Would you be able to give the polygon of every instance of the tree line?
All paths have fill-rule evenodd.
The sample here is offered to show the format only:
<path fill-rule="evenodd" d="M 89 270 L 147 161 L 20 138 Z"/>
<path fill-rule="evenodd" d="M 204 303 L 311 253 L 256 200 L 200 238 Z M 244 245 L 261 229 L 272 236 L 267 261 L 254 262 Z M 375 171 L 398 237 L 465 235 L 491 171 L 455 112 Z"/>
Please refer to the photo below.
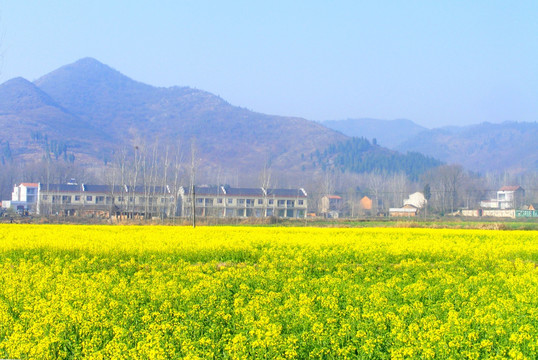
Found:
<path fill-rule="evenodd" d="M 374 202 L 375 212 L 402 206 L 405 199 L 413 192 L 429 192 L 428 213 L 433 214 L 446 214 L 461 208 L 478 208 L 481 200 L 494 198 L 497 190 L 504 185 L 521 185 L 526 191 L 526 203 L 538 203 L 538 172 L 528 172 L 523 174 L 495 173 L 481 175 L 465 170 L 461 166 L 441 164 L 437 166 L 425 161 L 427 169 L 421 173 L 380 167 L 360 172 L 342 171 L 336 166 L 315 170 L 307 176 L 300 172 L 272 169 L 269 162 L 260 170 L 242 173 L 229 169 L 204 167 L 204 162 L 195 157 L 195 151 L 184 156 L 180 146 L 161 145 L 158 141 L 149 144 L 139 139 L 130 147 L 117 150 L 106 163 L 93 167 L 72 162 L 56 156 L 43 156 L 41 160 L 31 162 L 5 161 L 0 172 L 0 189 L 1 199 L 10 199 L 14 184 L 22 182 L 65 183 L 73 177 L 78 183 L 141 186 L 149 193 L 157 187 L 168 186 L 174 194 L 180 186 L 191 186 L 193 181 L 197 184 L 229 185 L 234 186 L 276 188 L 305 188 L 309 196 L 309 211 L 317 211 L 321 197 L 325 195 L 337 194 L 343 197 L 345 216 L 357 216 L 364 215 L 358 203 L 363 196 L 369 196 Z M 358 139 L 337 151 L 339 144 L 327 150 L 327 154 L 339 152 L 349 146 L 358 151 L 377 146 L 364 139 Z"/>

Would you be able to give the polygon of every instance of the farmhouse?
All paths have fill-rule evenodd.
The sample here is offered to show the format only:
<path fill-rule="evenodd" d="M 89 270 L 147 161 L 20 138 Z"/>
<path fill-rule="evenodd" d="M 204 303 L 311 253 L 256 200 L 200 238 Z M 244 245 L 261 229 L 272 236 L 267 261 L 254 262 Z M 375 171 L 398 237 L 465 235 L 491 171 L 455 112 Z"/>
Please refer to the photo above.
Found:
<path fill-rule="evenodd" d="M 372 199 L 367 196 L 365 196 L 360 200 L 359 205 L 362 210 L 372 210 L 373 204 L 373 203 Z"/>
<path fill-rule="evenodd" d="M 21 183 L 14 186 L 12 194 L 11 200 L 2 200 L 2 208 L 10 208 L 20 213 L 36 212 L 36 210 L 38 187 L 40 185 L 37 183 Z"/>
<path fill-rule="evenodd" d="M 321 199 L 319 211 L 321 215 L 327 218 L 338 218 L 342 210 L 343 204 L 343 200 L 341 196 L 335 195 L 324 195 Z"/>
<path fill-rule="evenodd" d="M 393 217 L 415 217 L 418 213 L 418 208 L 412 205 L 407 204 L 400 208 L 390 208 L 389 211 L 389 215 Z"/>
<path fill-rule="evenodd" d="M 497 191 L 497 195 L 495 199 L 486 200 L 481 202 L 480 206 L 485 209 L 498 209 L 502 210 L 509 209 L 516 209 L 523 206 L 523 200 L 525 196 L 525 190 L 520 186 L 503 186 Z"/>
<path fill-rule="evenodd" d="M 418 192 L 414 192 L 416 193 L 411 194 L 408 199 L 404 200 L 404 206 L 400 208 L 389 208 L 389 216 L 400 217 L 413 217 L 417 215 L 420 209 L 422 209 L 427 203 L 427 201 L 422 193 Z"/>

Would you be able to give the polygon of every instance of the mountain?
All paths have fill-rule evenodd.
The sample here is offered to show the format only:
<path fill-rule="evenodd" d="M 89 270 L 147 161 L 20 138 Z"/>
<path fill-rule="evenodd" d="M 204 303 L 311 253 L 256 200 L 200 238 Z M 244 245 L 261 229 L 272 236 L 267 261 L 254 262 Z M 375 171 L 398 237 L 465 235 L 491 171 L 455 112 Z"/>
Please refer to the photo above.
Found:
<path fill-rule="evenodd" d="M 0 143 L 12 149 L 12 156 L 21 155 L 23 159 L 43 155 L 47 149 L 59 153 L 59 147 L 68 147 L 83 156 L 94 154 L 98 149 L 92 146 L 92 141 L 99 139 L 102 148 L 111 148 L 110 138 L 73 114 L 61 106 L 47 94 L 32 83 L 22 78 L 14 78 L 0 85 Z"/>
<path fill-rule="evenodd" d="M 369 139 L 376 139 L 376 143 L 394 150 L 398 145 L 407 139 L 412 137 L 423 131 L 427 130 L 426 128 L 406 119 L 385 120 L 365 118 L 360 119 L 332 120 L 323 121 L 322 124 L 330 128 L 338 131 L 350 137 L 363 137 Z"/>
<path fill-rule="evenodd" d="M 0 138 L 9 143 L 12 152 L 26 158 L 38 158 L 42 156 L 38 144 L 43 139 L 67 142 L 66 149 L 76 155 L 78 160 L 81 152 L 86 163 L 101 163 L 108 153 L 110 158 L 114 149 L 129 148 L 158 141 L 162 145 L 180 145 L 185 159 L 189 157 L 191 140 L 195 141 L 201 163 L 208 168 L 233 168 L 236 173 L 251 173 L 269 164 L 275 169 L 294 170 L 304 168 L 304 156 L 335 142 L 344 141 L 347 137 L 320 124 L 300 118 L 275 116 L 258 113 L 234 106 L 208 92 L 186 87 L 155 87 L 135 81 L 92 58 L 86 58 L 60 68 L 40 78 L 33 84 L 23 79 L 10 80 L 0 86 L 0 114 Z M 35 143 L 34 149 L 28 146 Z"/>
<path fill-rule="evenodd" d="M 185 165 L 190 162 L 191 144 L 195 144 L 199 173 L 214 174 L 250 181 L 257 178 L 263 169 L 269 166 L 293 182 L 302 182 L 313 174 L 327 169 L 354 172 L 380 171 L 387 172 L 405 171 L 410 177 L 417 178 L 417 173 L 440 163 L 417 154 L 403 155 L 363 139 L 355 139 L 315 122 L 300 118 L 276 116 L 259 113 L 235 106 L 208 92 L 188 87 L 156 87 L 133 80 L 114 69 L 90 57 L 62 67 L 40 78 L 33 83 L 21 78 L 13 79 L 0 86 L 0 162 L 19 160 L 35 160 L 52 157 L 98 169 L 124 151 L 133 154 L 139 149 L 158 143 L 164 159 L 164 147 L 179 147 Z"/>
<path fill-rule="evenodd" d="M 396 148 L 401 151 L 416 151 L 439 159 L 449 163 L 455 163 L 463 165 L 467 169 L 479 172 L 498 171 L 524 172 L 529 170 L 534 171 L 538 170 L 538 123 L 528 123 L 506 122 L 499 124 L 486 123 L 461 127 L 451 127 L 428 130 L 420 133 L 408 139 Z"/>
<path fill-rule="evenodd" d="M 429 169 L 443 164 L 439 160 L 414 152 L 409 152 L 402 154 L 396 151 L 381 147 L 372 143 L 367 138 L 351 138 L 349 140 L 330 145 L 325 151 L 314 153 L 312 157 L 314 161 L 320 164 L 323 169 L 336 170 L 343 172 L 365 173 L 380 172 L 388 174 L 401 173 L 405 173 L 410 179 L 415 181 L 419 179 L 420 175 Z"/>
<path fill-rule="evenodd" d="M 431 129 L 427 129 L 408 120 L 347 119 L 349 120 L 324 121 L 323 124 L 348 136 L 363 137 L 377 140 L 377 144 L 402 152 L 417 152 L 440 160 L 447 163 L 460 164 L 469 170 L 481 172 L 492 172 L 505 171 L 520 172 L 529 170 L 534 171 L 538 170 L 538 160 L 536 140 L 538 136 L 538 123 L 527 123 L 507 122 L 500 124 L 483 123 L 478 125 L 460 126 L 449 126 Z"/>

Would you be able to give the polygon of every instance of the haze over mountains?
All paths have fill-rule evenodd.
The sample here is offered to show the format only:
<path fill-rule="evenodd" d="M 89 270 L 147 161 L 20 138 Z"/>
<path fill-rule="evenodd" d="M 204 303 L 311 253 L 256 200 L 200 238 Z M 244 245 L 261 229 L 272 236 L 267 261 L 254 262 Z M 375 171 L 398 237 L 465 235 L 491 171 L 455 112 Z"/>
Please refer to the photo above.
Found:
<path fill-rule="evenodd" d="M 367 119 L 349 119 L 343 120 L 324 121 L 323 124 L 348 136 L 363 136 L 370 139 L 375 138 L 380 145 L 402 152 L 412 151 L 421 153 L 441 160 L 447 163 L 460 164 L 470 170 L 481 172 L 492 172 L 505 171 L 520 172 L 530 170 L 538 170 L 538 122 L 530 123 L 506 122 L 498 124 L 486 123 L 459 127 L 455 126 L 428 129 L 405 119 L 391 120 Z"/>
<path fill-rule="evenodd" d="M 31 83 L 23 79 L 10 80 L 0 86 L 0 109 L 1 139 L 9 140 L 12 151 L 26 158 L 35 155 L 38 147 L 30 137 L 30 133 L 41 132 L 40 136 L 50 139 L 63 140 L 68 144 L 68 151 L 75 152 L 78 160 L 82 156 L 87 162 L 100 161 L 114 150 L 123 147 L 131 148 L 157 140 L 162 144 L 179 145 L 188 155 L 191 139 L 195 139 L 199 154 L 206 164 L 211 163 L 215 166 L 234 166 L 238 168 L 259 168 L 268 162 L 277 167 L 288 167 L 299 166 L 301 154 L 308 154 L 347 137 L 321 125 L 304 119 L 273 116 L 257 113 L 231 105 L 222 99 L 207 92 L 187 87 L 158 88 L 135 81 L 94 59 L 86 58 L 54 71 Z"/>
<path fill-rule="evenodd" d="M 401 166 L 392 166 L 391 162 L 414 162 L 421 169 L 439 163 L 414 154 L 409 157 L 404 152 L 415 151 L 449 162 L 458 162 L 473 169 L 500 170 L 515 168 L 522 170 L 537 168 L 536 147 L 531 141 L 537 135 L 536 124 L 506 124 L 502 127 L 481 125 L 468 131 L 454 129 L 428 130 L 407 120 L 387 122 L 370 120 L 319 123 L 300 118 L 266 115 L 235 106 L 208 92 L 188 87 L 155 87 L 135 81 L 92 58 L 86 58 L 62 67 L 40 78 L 33 83 L 21 78 L 12 79 L 0 85 L 0 145 L 3 159 L 37 160 L 50 153 L 81 164 L 102 164 L 113 157 L 114 151 L 133 148 L 158 141 L 162 145 L 179 146 L 188 162 L 191 143 L 194 139 L 202 166 L 212 169 L 231 169 L 237 173 L 251 174 L 267 166 L 297 174 L 321 171 L 337 161 L 344 162 L 339 149 L 353 149 L 361 154 L 344 157 L 355 164 L 349 169 L 375 169 L 377 161 L 382 161 L 384 170 L 393 168 L 401 170 Z M 370 140 L 376 138 L 379 145 L 363 142 L 351 144 L 351 136 L 364 137 Z M 506 154 L 506 160 L 490 163 L 492 158 L 498 159 Z M 517 163 L 509 160 L 515 153 L 518 157 Z M 368 167 L 357 166 L 357 162 L 369 163 Z M 510 126 L 511 130 L 507 138 L 505 129 Z M 399 155 L 394 148 L 404 153 Z"/>

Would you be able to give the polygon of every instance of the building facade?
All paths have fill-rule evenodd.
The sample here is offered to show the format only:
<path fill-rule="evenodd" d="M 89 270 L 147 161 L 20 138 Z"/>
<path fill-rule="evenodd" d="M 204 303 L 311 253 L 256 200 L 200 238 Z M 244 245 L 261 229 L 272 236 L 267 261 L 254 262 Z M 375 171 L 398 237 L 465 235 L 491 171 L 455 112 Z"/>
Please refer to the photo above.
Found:
<path fill-rule="evenodd" d="M 255 217 L 259 218 L 273 216 L 283 218 L 305 218 L 307 209 L 307 192 L 303 189 L 276 189 L 254 188 L 233 188 L 229 186 L 196 186 L 193 193 L 191 188 L 182 186 L 179 190 L 178 205 L 181 216 L 190 217 L 194 208 L 197 216 L 208 217 Z"/>
<path fill-rule="evenodd" d="M 40 215 L 93 216 L 145 217 L 168 217 L 177 214 L 175 199 L 168 186 L 151 186 L 105 185 L 71 184 L 39 184 L 37 200 L 36 213 Z"/>
<path fill-rule="evenodd" d="M 509 209 L 518 209 L 524 205 L 525 190 L 520 186 L 503 186 L 497 191 L 497 195 L 495 199 L 486 200 L 481 202 L 480 206 L 485 209 L 498 209 L 502 210 Z"/>
<path fill-rule="evenodd" d="M 21 183 L 14 186 L 11 198 L 11 200 L 2 200 L 2 207 L 8 209 L 12 209 L 20 214 L 35 213 L 37 205 L 39 183 Z"/>
<path fill-rule="evenodd" d="M 341 196 L 337 195 L 326 195 L 321 198 L 319 210 L 320 215 L 327 218 L 338 218 L 343 210 L 343 200 Z"/>

